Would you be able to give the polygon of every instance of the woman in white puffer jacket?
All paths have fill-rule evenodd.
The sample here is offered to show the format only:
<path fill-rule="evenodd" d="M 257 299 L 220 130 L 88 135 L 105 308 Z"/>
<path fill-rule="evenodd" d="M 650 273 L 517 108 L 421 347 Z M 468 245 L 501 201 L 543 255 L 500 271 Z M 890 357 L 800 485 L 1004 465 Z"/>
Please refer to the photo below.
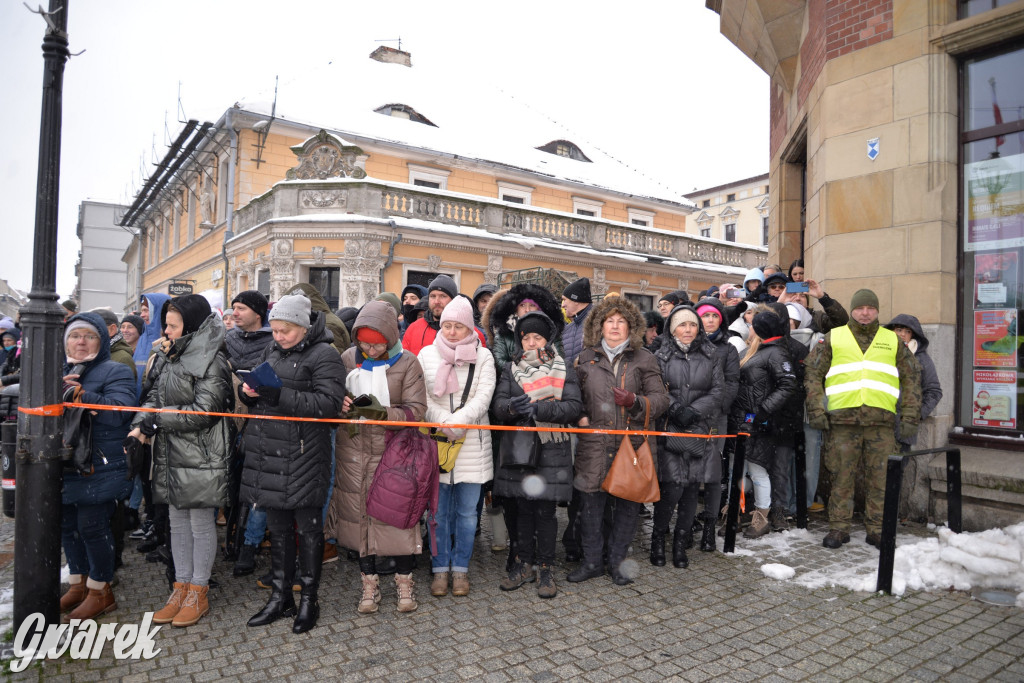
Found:
<path fill-rule="evenodd" d="M 471 302 L 465 297 L 457 296 L 445 308 L 440 319 L 440 329 L 432 345 L 422 349 L 418 357 L 423 370 L 427 393 L 426 421 L 436 423 L 488 425 L 488 408 L 497 382 L 492 353 L 481 344 L 475 333 Z M 438 502 L 437 553 L 432 559 L 433 579 L 430 592 L 436 597 L 447 595 L 450 572 L 453 595 L 463 596 L 469 593 L 468 566 L 472 555 L 477 522 L 477 505 L 483 485 L 494 477 L 490 430 L 442 429 L 451 440 L 466 437 L 451 472 L 441 472 Z M 471 368 L 473 373 L 469 392 L 465 391 Z"/>

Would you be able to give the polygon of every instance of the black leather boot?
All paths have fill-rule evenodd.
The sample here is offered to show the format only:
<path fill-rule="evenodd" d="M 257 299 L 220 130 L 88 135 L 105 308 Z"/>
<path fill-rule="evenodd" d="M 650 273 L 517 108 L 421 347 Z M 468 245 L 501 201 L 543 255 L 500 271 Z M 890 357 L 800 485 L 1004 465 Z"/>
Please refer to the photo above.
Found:
<path fill-rule="evenodd" d="M 300 601 L 292 632 L 298 634 L 304 633 L 315 627 L 319 616 L 318 589 L 321 571 L 324 540 L 322 531 L 317 531 L 310 534 L 299 533 L 299 547 L 298 551 L 299 571 L 298 581 L 301 586 Z"/>
<path fill-rule="evenodd" d="M 708 552 L 712 552 L 716 551 L 716 533 L 715 529 L 716 519 L 713 515 L 706 514 L 705 517 L 700 548 L 701 551 Z"/>
<path fill-rule="evenodd" d="M 688 568 L 688 559 L 686 554 L 687 542 L 692 543 L 692 536 L 681 529 L 677 528 L 674 533 L 673 544 L 673 566 L 677 568 Z"/>
<path fill-rule="evenodd" d="M 292 577 L 285 575 L 293 570 L 295 562 L 295 544 L 294 539 L 289 533 L 285 539 L 275 534 L 271 534 L 271 595 L 265 607 L 258 613 L 248 620 L 248 626 L 260 626 L 269 624 L 281 618 L 295 616 L 296 608 L 292 591 Z"/>
<path fill-rule="evenodd" d="M 651 540 L 650 559 L 650 563 L 655 566 L 664 566 L 666 562 L 665 551 L 665 532 L 655 529 L 652 533 Z"/>

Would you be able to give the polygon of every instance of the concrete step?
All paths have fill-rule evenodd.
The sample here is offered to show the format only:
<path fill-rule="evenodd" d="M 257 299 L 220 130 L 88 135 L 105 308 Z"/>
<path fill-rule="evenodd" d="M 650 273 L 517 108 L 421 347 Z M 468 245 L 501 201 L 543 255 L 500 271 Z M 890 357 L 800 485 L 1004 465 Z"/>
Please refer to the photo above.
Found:
<path fill-rule="evenodd" d="M 1024 521 L 1024 453 L 1002 450 L 961 446 L 961 471 L 964 531 L 973 531 L 1006 526 Z M 946 455 L 940 454 L 933 457 L 927 465 L 931 491 L 929 513 L 932 518 L 940 522 L 946 521 L 946 486 L 947 478 Z"/>

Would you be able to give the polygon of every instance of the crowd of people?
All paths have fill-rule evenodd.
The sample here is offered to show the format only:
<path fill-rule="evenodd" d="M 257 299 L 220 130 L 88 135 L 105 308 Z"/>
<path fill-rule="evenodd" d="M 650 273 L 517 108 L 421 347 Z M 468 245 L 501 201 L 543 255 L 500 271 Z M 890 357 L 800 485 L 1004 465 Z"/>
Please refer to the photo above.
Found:
<path fill-rule="evenodd" d="M 318 624 L 321 566 L 345 553 L 360 567 L 358 613 L 375 613 L 382 601 L 381 576 L 393 573 L 397 612 L 417 610 L 414 569 L 428 547 L 432 597 L 469 596 L 471 561 L 483 511 L 492 525 L 492 550 L 509 550 L 500 588 L 509 592 L 533 582 L 540 598 L 557 596 L 558 506 L 568 507 L 562 539 L 569 583 L 609 576 L 617 586 L 637 580 L 627 561 L 642 516 L 653 516 L 649 560 L 656 568 L 666 565 L 670 522 L 672 566 L 683 570 L 698 535 L 700 551 L 715 552 L 725 512 L 736 438 L 746 438 L 744 473 L 753 495 L 742 535 L 751 539 L 788 528 L 799 496 L 821 513 L 818 483 L 821 457 L 832 476 L 825 548 L 839 548 L 851 538 L 854 475 L 865 473 L 867 543 L 879 546 L 886 457 L 913 444 L 917 428 L 942 396 L 920 321 L 905 312 L 880 326 L 878 296 L 864 288 L 853 295 L 849 312 L 805 275 L 802 260 L 788 268 L 751 269 L 742 283 L 664 294 L 647 313 L 625 296 L 594 297 L 586 277 L 568 284 L 560 299 L 544 287 L 523 283 L 504 291 L 486 284 L 467 297 L 447 275 L 335 314 L 312 285 L 298 284 L 272 305 L 259 291 L 241 291 L 224 314 L 199 295 L 146 294 L 123 320 L 108 310 L 69 314 L 65 327 L 65 402 L 140 407 L 140 412 L 79 411 L 64 444 L 76 453 L 64 476 L 61 538 L 71 577 L 60 604 L 67 619 L 96 617 L 117 607 L 111 586 L 128 530 L 148 559 L 167 563 L 170 595 L 153 622 L 187 628 L 208 612 L 212 569 L 220 547 L 234 560 L 234 577 L 254 574 L 256 554 L 269 546 L 270 571 L 256 581 L 271 592 L 265 606 L 247 622 L 254 627 L 288 617 L 296 634 Z M 406 524 L 368 513 L 373 503 L 410 507 L 422 497 L 379 491 L 381 471 L 399 449 L 424 445 L 438 454 L 440 471 L 427 469 L 429 513 Z M 656 464 L 659 498 L 653 507 L 607 493 L 606 479 L 623 439 L 605 431 L 647 429 L 676 435 L 627 439 L 635 450 L 647 441 Z M 13 320 L 0 320 L 0 382 L 17 384 L 22 340 Z M 806 451 L 805 490 L 795 491 L 794 455 L 801 442 Z M 492 424 L 541 428 L 526 438 L 482 428 Z M 430 430 L 389 422 L 428 423 Z"/>

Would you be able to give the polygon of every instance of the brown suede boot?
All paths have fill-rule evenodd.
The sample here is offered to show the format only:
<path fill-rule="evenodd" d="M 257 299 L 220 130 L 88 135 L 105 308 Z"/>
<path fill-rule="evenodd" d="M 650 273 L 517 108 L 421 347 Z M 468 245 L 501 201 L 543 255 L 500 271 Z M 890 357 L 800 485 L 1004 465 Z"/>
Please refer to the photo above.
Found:
<path fill-rule="evenodd" d="M 750 525 L 744 531 L 743 536 L 746 538 L 758 538 L 771 532 L 771 528 L 767 516 L 769 509 L 755 509 L 753 513 Z"/>
<path fill-rule="evenodd" d="M 180 610 L 188 589 L 189 584 L 185 583 L 175 582 L 173 591 L 167 601 L 164 607 L 155 613 L 152 618 L 152 623 L 157 624 L 167 624 L 172 622 Z"/>
<path fill-rule="evenodd" d="M 172 621 L 172 625 L 176 627 L 185 627 L 193 625 L 210 610 L 207 597 L 209 586 L 200 586 L 193 584 L 189 584 L 187 593 L 182 603 L 181 608 Z"/>
<path fill-rule="evenodd" d="M 67 612 L 78 606 L 87 597 L 87 590 L 84 575 L 70 575 L 69 578 L 70 585 L 68 590 L 61 596 L 60 603 L 60 609 L 61 613 Z"/>
<path fill-rule="evenodd" d="M 433 576 L 431 584 L 431 594 L 435 597 L 445 597 L 448 593 L 449 572 L 435 572 Z"/>
<path fill-rule="evenodd" d="M 465 572 L 452 572 L 452 596 L 467 596 L 470 591 L 470 584 L 468 578 L 468 574 Z"/>
<path fill-rule="evenodd" d="M 412 573 L 406 574 L 399 574 L 395 573 L 395 581 L 398 600 L 397 607 L 397 611 L 403 613 L 412 612 L 417 609 L 418 604 L 415 598 L 414 587 L 415 584 Z"/>
<path fill-rule="evenodd" d="M 381 598 L 381 594 L 379 588 L 379 578 L 377 574 L 368 575 L 366 574 L 361 574 L 362 586 L 362 595 L 357 607 L 357 612 L 363 614 L 377 613 Z"/>
<path fill-rule="evenodd" d="M 115 599 L 109 583 L 101 583 L 88 579 L 86 583 L 87 594 L 84 600 L 72 611 L 64 617 L 64 623 L 68 623 L 73 619 L 85 620 L 94 618 L 112 611 L 117 608 Z"/>

